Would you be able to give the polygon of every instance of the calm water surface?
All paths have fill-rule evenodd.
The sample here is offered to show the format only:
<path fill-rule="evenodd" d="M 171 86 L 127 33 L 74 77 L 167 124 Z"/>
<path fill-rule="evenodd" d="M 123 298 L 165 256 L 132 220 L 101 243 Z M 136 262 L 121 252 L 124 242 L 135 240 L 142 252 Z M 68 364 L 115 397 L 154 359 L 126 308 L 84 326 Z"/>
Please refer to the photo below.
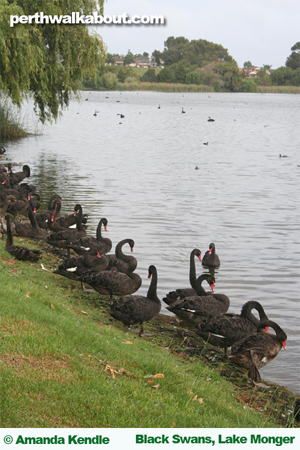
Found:
<path fill-rule="evenodd" d="M 73 101 L 58 123 L 41 128 L 42 135 L 7 144 L 7 157 L 13 161 L 29 164 L 32 170 L 31 182 L 37 185 L 45 204 L 53 191 L 63 195 L 63 213 L 69 213 L 78 201 L 90 218 L 89 233 L 94 235 L 99 219 L 105 216 L 109 222 L 107 235 L 116 245 L 123 238 L 133 238 L 136 242 L 134 253 L 138 260 L 137 272 L 143 277 L 143 285 L 139 292 L 145 294 L 148 288 L 147 269 L 150 264 L 156 264 L 158 272 L 158 293 L 160 298 L 173 289 L 189 286 L 189 256 L 192 248 L 200 248 L 204 254 L 210 242 L 214 242 L 222 264 L 216 273 L 216 292 L 227 294 L 231 301 L 230 311 L 238 313 L 245 301 L 256 300 L 262 303 L 269 318 L 279 323 L 288 335 L 287 351 L 282 351 L 275 361 L 261 371 L 263 377 L 283 385 L 299 394 L 299 191 L 299 96 L 278 94 L 251 94 L 110 92 L 84 92 L 80 103 Z M 36 131 L 37 122 L 32 112 L 32 105 L 28 105 L 25 116 L 25 123 Z M 196 265 L 198 275 L 204 271 L 199 261 Z M 215 122 L 207 123 L 208 116 L 214 117 Z M 279 153 L 289 156 L 279 159 Z M 99 111 L 97 117 L 93 116 L 95 109 Z"/>

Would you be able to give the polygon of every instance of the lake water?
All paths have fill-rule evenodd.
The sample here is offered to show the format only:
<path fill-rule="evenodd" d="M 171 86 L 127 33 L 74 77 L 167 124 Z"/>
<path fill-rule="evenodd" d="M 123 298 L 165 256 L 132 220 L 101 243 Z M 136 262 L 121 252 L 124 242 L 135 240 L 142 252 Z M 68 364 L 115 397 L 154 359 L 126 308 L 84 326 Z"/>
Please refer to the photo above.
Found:
<path fill-rule="evenodd" d="M 31 183 L 36 184 L 45 206 L 52 192 L 58 192 L 63 198 L 63 213 L 71 212 L 77 202 L 82 204 L 84 212 L 89 214 L 89 233 L 94 235 L 100 217 L 108 218 L 108 232 L 104 237 L 111 237 L 114 246 L 123 238 L 132 238 L 135 242 L 134 254 L 138 260 L 137 272 L 143 277 L 143 286 L 138 293 L 145 294 L 148 288 L 147 269 L 150 264 L 156 265 L 158 272 L 158 294 L 160 298 L 173 289 L 189 286 L 189 258 L 192 248 L 200 248 L 203 254 L 208 248 L 210 242 L 214 242 L 222 264 L 216 272 L 216 292 L 227 294 L 231 301 L 230 311 L 239 313 L 243 304 L 250 300 L 260 301 L 270 319 L 278 322 L 288 336 L 287 351 L 283 350 L 273 362 L 261 371 L 263 378 L 279 383 L 300 394 L 299 373 L 299 176 L 300 172 L 299 141 L 299 96 L 278 94 L 164 93 L 142 92 L 84 92 L 80 103 L 74 100 L 57 124 L 44 126 L 40 130 L 42 134 L 6 145 L 7 155 L 12 161 L 30 164 L 32 172 Z M 30 103 L 26 109 L 25 122 L 33 131 L 37 131 L 37 122 Z M 204 271 L 200 262 L 196 262 L 197 275 Z M 215 122 L 207 122 L 208 116 L 214 117 Z M 288 158 L 280 158 L 278 154 L 285 154 Z"/>

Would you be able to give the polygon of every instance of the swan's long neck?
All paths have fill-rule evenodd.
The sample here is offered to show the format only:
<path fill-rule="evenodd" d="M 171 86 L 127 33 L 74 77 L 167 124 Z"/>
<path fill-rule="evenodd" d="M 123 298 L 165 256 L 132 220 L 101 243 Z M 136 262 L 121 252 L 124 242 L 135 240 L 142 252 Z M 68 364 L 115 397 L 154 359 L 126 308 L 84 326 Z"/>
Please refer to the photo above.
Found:
<path fill-rule="evenodd" d="M 147 294 L 147 298 L 148 298 L 156 302 L 156 303 L 160 303 L 160 301 L 157 296 L 157 280 L 158 280 L 156 268 L 155 271 L 153 268 L 153 270 L 151 273 L 151 281 Z"/>
<path fill-rule="evenodd" d="M 192 251 L 190 257 L 190 272 L 189 276 L 190 280 L 190 283 L 193 288 L 195 288 L 196 278 L 197 280 L 196 275 L 195 258 L 195 253 L 196 252 Z"/>
<path fill-rule="evenodd" d="M 31 224 L 34 230 L 38 230 L 38 225 L 33 213 L 32 207 L 30 202 L 29 201 L 28 212 L 28 216 Z"/>
<path fill-rule="evenodd" d="M 198 296 L 203 296 L 208 295 L 203 286 L 202 287 L 202 282 L 207 279 L 207 276 L 208 275 L 204 274 L 197 278 L 195 285 L 196 287 L 195 289 L 197 293 Z"/>
<path fill-rule="evenodd" d="M 1 211 L 1 215 L 4 217 L 6 213 L 8 205 L 8 198 L 6 193 L 4 192 L 3 198 L 4 196 L 3 203 Z"/>
<path fill-rule="evenodd" d="M 103 241 L 104 238 L 102 236 L 102 225 L 104 224 L 104 220 L 102 218 L 99 222 L 98 227 L 97 225 L 96 238 L 99 241 Z"/>
<path fill-rule="evenodd" d="M 82 212 L 82 208 L 80 207 L 78 211 L 78 214 L 76 215 L 77 225 L 77 230 L 79 231 L 83 231 L 84 229 L 82 223 L 82 217 L 83 213 Z"/>
<path fill-rule="evenodd" d="M 53 205 L 53 211 L 54 219 L 58 218 L 60 216 L 61 206 L 61 201 L 57 200 L 59 201 L 55 201 Z"/>
<path fill-rule="evenodd" d="M 267 317 L 265 313 L 263 308 L 259 302 L 254 301 L 250 301 L 245 304 L 242 309 L 241 316 L 248 319 L 249 320 L 256 326 L 258 326 L 261 320 L 267 320 Z M 257 310 L 259 314 L 260 320 L 259 320 L 250 312 L 254 309 L 255 309 Z"/>
<path fill-rule="evenodd" d="M 122 250 L 122 248 L 125 243 L 129 243 L 129 239 L 125 239 L 117 244 L 115 251 L 116 257 L 125 262 L 127 262 L 131 261 L 132 257 L 129 255 L 125 255 Z"/>
<path fill-rule="evenodd" d="M 6 246 L 4 247 L 8 247 L 13 246 L 13 238 L 11 229 L 10 218 L 11 217 L 7 216 L 6 225 L 7 223 L 7 237 Z"/>

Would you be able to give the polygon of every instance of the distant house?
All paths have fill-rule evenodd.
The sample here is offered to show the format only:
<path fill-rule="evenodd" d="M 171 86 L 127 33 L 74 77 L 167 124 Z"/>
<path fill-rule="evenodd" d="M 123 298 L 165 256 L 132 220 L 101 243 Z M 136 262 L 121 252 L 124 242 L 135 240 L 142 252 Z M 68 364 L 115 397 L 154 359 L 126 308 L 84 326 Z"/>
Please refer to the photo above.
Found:
<path fill-rule="evenodd" d="M 137 68 L 138 67 L 148 68 L 151 67 L 157 67 L 157 65 L 154 59 L 151 60 L 149 57 L 143 56 L 138 56 L 135 60 Z"/>
<path fill-rule="evenodd" d="M 254 66 L 247 69 L 239 69 L 239 70 L 244 72 L 247 77 L 253 78 L 257 77 L 257 75 L 262 69 L 256 66 Z M 272 72 L 268 69 L 265 69 L 265 73 L 268 75 L 272 74 L 270 73 Z"/>
<path fill-rule="evenodd" d="M 251 78 L 255 78 L 260 70 L 262 69 L 258 68 L 260 67 L 254 66 L 247 69 L 244 69 L 244 71 L 245 75 Z"/>
<path fill-rule="evenodd" d="M 137 68 L 138 67 L 150 67 L 150 58 L 145 56 L 138 56 L 135 60 Z"/>
<path fill-rule="evenodd" d="M 124 58 L 122 57 L 117 57 L 115 60 L 115 65 L 119 66 L 122 65 L 123 65 L 124 61 Z"/>

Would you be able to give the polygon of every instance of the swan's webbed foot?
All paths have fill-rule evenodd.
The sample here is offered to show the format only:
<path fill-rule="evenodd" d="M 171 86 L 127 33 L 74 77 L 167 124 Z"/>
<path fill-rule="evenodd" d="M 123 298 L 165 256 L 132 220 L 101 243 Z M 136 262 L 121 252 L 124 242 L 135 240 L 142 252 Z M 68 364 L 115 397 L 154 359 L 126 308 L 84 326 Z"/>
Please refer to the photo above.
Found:
<path fill-rule="evenodd" d="M 81 282 L 81 285 L 83 292 L 88 293 L 95 293 L 95 292 L 94 290 L 85 288 L 85 286 L 83 282 Z"/>

